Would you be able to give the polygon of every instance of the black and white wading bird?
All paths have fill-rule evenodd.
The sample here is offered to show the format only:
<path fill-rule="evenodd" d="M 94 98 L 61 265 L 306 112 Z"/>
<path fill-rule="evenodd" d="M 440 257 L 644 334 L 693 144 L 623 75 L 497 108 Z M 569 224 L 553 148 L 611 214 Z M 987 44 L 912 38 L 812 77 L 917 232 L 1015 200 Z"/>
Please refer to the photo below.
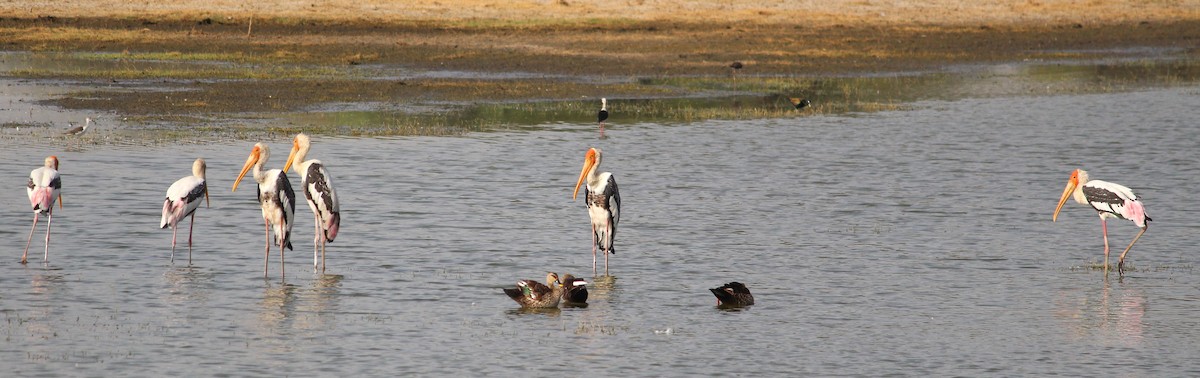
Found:
<path fill-rule="evenodd" d="M 1148 228 L 1148 222 L 1152 220 L 1145 211 L 1143 204 L 1130 188 L 1114 183 L 1098 180 L 1089 180 L 1088 173 L 1080 169 L 1075 169 L 1072 174 L 1064 190 L 1051 221 L 1056 221 L 1058 215 L 1068 198 L 1073 198 L 1077 203 L 1089 205 L 1099 213 L 1104 238 L 1105 256 L 1104 266 L 1107 273 L 1109 265 L 1108 261 L 1109 251 L 1106 222 L 1107 218 L 1115 218 L 1133 221 L 1141 230 L 1119 257 L 1118 268 L 1119 274 L 1123 274 L 1123 263 L 1127 253 Z"/>
<path fill-rule="evenodd" d="M 27 187 L 27 192 L 34 215 L 33 223 L 21 261 L 22 264 L 26 264 L 28 250 L 41 213 L 45 213 L 47 217 L 47 225 L 45 241 L 44 261 L 48 261 L 48 248 L 50 240 L 50 234 L 53 206 L 56 201 L 62 209 L 62 201 L 60 192 L 61 182 L 58 170 L 59 162 L 56 156 L 50 156 L 44 159 L 44 166 L 31 171 Z"/>
<path fill-rule="evenodd" d="M 89 127 L 94 121 L 89 117 L 85 117 L 85 124 L 82 126 L 74 127 L 64 132 L 64 135 L 81 135 L 87 132 Z M 71 123 L 72 127 L 75 123 Z"/>
<path fill-rule="evenodd" d="M 232 190 L 235 192 L 241 180 L 249 170 L 253 167 L 253 178 L 258 184 L 258 200 L 261 206 L 262 216 L 264 220 L 266 244 L 264 262 L 264 277 L 267 273 L 269 254 L 271 246 L 270 234 L 272 227 L 275 235 L 275 244 L 280 247 L 281 264 L 281 277 L 285 276 L 284 259 L 284 248 L 292 249 L 290 237 L 294 216 L 295 199 L 294 192 L 285 172 L 279 169 L 263 170 L 263 166 L 269 157 L 269 148 L 261 142 L 255 145 L 234 184 Z"/>
<path fill-rule="evenodd" d="M 792 97 L 788 97 L 789 101 L 794 106 L 796 110 L 800 110 L 807 107 L 811 104 L 809 100 L 802 98 Z"/>
<path fill-rule="evenodd" d="M 304 160 L 310 148 L 310 137 L 300 132 L 293 140 L 293 146 L 283 170 L 285 172 L 294 165 L 296 171 L 302 179 L 302 188 L 308 204 L 314 215 L 314 271 L 318 266 L 318 244 L 320 253 L 319 265 L 322 274 L 325 270 L 325 244 L 333 242 L 337 235 L 340 225 L 340 209 L 336 192 L 332 184 L 332 178 L 320 160 Z"/>
<path fill-rule="evenodd" d="M 598 123 L 602 133 L 604 129 L 605 123 L 609 116 L 609 113 L 607 109 L 607 103 L 606 98 L 601 98 L 602 106 L 598 113 Z"/>
<path fill-rule="evenodd" d="M 591 148 L 585 153 L 585 161 L 573 194 L 573 199 L 577 198 L 578 193 L 581 186 L 585 188 L 585 201 L 590 217 L 592 234 L 593 274 L 596 273 L 597 258 L 596 253 L 598 248 L 605 256 L 605 271 L 608 275 L 608 254 L 616 254 L 613 246 L 620 215 L 620 196 L 614 176 L 609 172 L 597 173 L 602 158 L 601 149 Z"/>
<path fill-rule="evenodd" d="M 208 204 L 209 198 L 206 182 L 206 163 L 204 159 L 199 158 L 194 161 L 192 169 L 193 175 L 184 177 L 176 181 L 167 189 L 162 211 L 162 215 L 159 227 L 164 229 L 168 227 L 172 228 L 172 248 L 171 259 L 173 263 L 173 256 L 176 244 L 177 224 L 185 218 L 190 216 L 188 241 L 189 255 L 188 264 L 191 265 L 192 237 L 194 226 L 195 211 L 199 208 L 202 197 Z"/>

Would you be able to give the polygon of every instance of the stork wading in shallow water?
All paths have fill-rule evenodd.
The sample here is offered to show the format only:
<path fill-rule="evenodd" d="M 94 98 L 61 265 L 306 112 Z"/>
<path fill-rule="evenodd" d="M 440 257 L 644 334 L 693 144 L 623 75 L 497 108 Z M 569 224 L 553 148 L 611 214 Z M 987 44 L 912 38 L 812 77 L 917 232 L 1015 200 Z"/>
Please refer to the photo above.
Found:
<path fill-rule="evenodd" d="M 172 248 L 171 259 L 172 263 L 176 243 L 177 224 L 184 218 L 190 216 L 188 245 L 189 251 L 189 266 L 192 262 L 191 256 L 192 246 L 192 234 L 194 227 L 195 212 L 199 207 L 202 198 L 209 204 L 206 180 L 206 163 L 204 159 L 199 158 L 194 161 L 192 169 L 194 175 L 181 178 L 175 182 L 167 189 L 162 211 L 162 216 L 160 222 L 160 228 L 172 227 Z"/>
<path fill-rule="evenodd" d="M 290 237 L 293 222 L 295 202 L 294 192 L 285 172 L 278 169 L 263 171 L 263 166 L 269 157 L 269 149 L 264 143 L 257 143 L 252 150 L 245 164 L 231 189 L 235 192 L 240 182 L 247 172 L 253 168 L 253 178 L 258 184 L 258 200 L 260 204 L 265 226 L 266 250 L 264 260 L 264 276 L 267 276 L 268 261 L 271 244 L 270 234 L 272 227 L 275 235 L 275 244 L 280 247 L 281 278 L 285 275 L 284 258 L 284 248 L 292 249 Z"/>
<path fill-rule="evenodd" d="M 1130 220 L 1141 229 L 1125 250 L 1119 255 L 1118 270 L 1119 274 L 1123 274 L 1123 263 L 1127 253 L 1148 228 L 1148 223 L 1151 219 L 1146 212 L 1142 203 L 1130 188 L 1114 183 L 1098 180 L 1089 180 L 1088 173 L 1080 169 L 1075 169 L 1072 174 L 1064 190 L 1055 210 L 1052 220 L 1056 221 L 1058 215 L 1064 205 L 1069 198 L 1073 198 L 1077 203 L 1089 205 L 1098 212 L 1101 220 L 1104 239 L 1105 255 L 1104 267 L 1107 273 L 1108 267 L 1109 245 L 1107 237 L 1106 219 L 1111 218 Z"/>
<path fill-rule="evenodd" d="M 620 216 L 620 196 L 614 176 L 609 172 L 597 173 L 602 158 L 601 149 L 591 148 L 585 153 L 585 161 L 573 194 L 573 199 L 577 198 L 578 193 L 581 186 L 585 188 L 585 202 L 589 212 L 592 234 L 593 274 L 596 273 L 597 258 L 596 254 L 598 248 L 605 256 L 605 272 L 608 273 L 608 254 L 616 254 L 613 245 Z"/>
<path fill-rule="evenodd" d="M 28 250 L 41 213 L 45 213 L 47 217 L 47 223 L 45 243 L 44 261 L 48 261 L 48 252 L 53 206 L 57 199 L 60 209 L 62 208 L 61 190 L 61 182 L 58 170 L 59 162 L 56 156 L 50 156 L 44 159 L 44 166 L 31 171 L 27 187 L 27 192 L 34 215 L 33 223 L 21 261 L 22 264 L 26 264 Z"/>
<path fill-rule="evenodd" d="M 302 188 L 308 204 L 314 215 L 314 271 L 318 265 L 318 244 L 320 248 L 320 272 L 325 272 L 325 245 L 336 238 L 340 225 L 340 210 L 336 192 L 332 184 L 332 178 L 320 160 L 304 160 L 310 148 L 310 139 L 306 134 L 300 133 L 293 139 L 293 146 L 283 170 L 285 172 L 294 165 L 296 171 L 302 179 Z"/>

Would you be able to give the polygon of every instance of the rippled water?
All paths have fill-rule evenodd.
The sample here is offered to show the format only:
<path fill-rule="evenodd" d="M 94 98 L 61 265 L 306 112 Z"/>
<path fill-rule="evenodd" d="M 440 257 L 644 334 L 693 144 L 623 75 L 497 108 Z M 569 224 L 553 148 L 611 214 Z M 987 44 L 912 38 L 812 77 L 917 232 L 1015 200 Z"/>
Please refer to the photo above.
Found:
<path fill-rule="evenodd" d="M 1199 176 L 1196 87 L 1112 94 L 1001 98 L 917 103 L 912 111 L 676 125 L 612 123 L 601 141 L 592 125 L 557 125 L 538 130 L 471 134 L 463 138 L 316 139 L 311 155 L 330 165 L 343 203 L 343 232 L 329 250 L 329 274 L 316 276 L 310 269 L 311 213 L 300 203 L 286 280 L 281 279 L 274 254 L 268 278 L 262 277 L 263 234 L 252 186 L 228 190 L 252 143 L 140 147 L 105 146 L 76 152 L 55 151 L 50 146 L 4 145 L 0 170 L 0 240 L 7 240 L 0 265 L 1 361 L 16 376 L 256 375 L 549 374 L 644 376 L 717 374 L 774 375 L 1104 375 L 1159 376 L 1200 374 L 1200 330 L 1194 317 L 1200 293 L 1196 262 L 1195 178 Z M 611 277 L 595 277 L 589 307 L 526 313 L 500 291 L 518 279 L 538 279 L 548 270 L 589 276 L 590 252 L 586 210 L 569 196 L 588 146 L 604 148 L 604 165 L 619 179 L 624 208 Z M 1088 267 L 1103 257 L 1096 213 L 1071 202 L 1055 224 L 1050 215 L 1072 168 L 1089 168 L 1092 177 L 1127 184 L 1143 197 L 1154 222 L 1128 258 L 1135 269 L 1122 279 Z M 208 159 L 212 205 L 197 212 L 195 265 L 169 261 L 170 231 L 157 229 L 162 195 L 198 155 Z M 32 220 L 22 186 L 28 173 L 49 153 L 61 157 L 65 207 L 56 212 L 49 264 L 42 264 L 39 228 L 27 267 L 17 263 Z M 718 310 L 708 289 L 733 280 L 748 284 L 759 304 L 741 311 Z M 1131 223 L 1113 221 L 1109 232 L 1114 245 L 1122 248 L 1137 231 Z M 280 167 L 289 143 L 278 138 L 270 166 Z"/>

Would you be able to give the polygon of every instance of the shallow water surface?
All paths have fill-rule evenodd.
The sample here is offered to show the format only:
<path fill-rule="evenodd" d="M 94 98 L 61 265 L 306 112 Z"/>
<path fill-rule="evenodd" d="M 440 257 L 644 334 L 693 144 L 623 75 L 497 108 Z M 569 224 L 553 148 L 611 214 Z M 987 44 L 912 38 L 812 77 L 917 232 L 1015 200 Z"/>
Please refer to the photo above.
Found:
<path fill-rule="evenodd" d="M 1 149 L 0 240 L 7 240 L 0 265 L 1 361 L 17 376 L 253 375 L 572 374 L 613 376 L 776 375 L 1102 375 L 1159 376 L 1200 374 L 1200 331 L 1194 319 L 1200 288 L 1196 260 L 1193 182 L 1200 172 L 1196 157 L 1199 89 L 1189 87 L 1124 93 L 917 102 L 910 111 L 733 122 L 611 124 L 601 141 L 592 125 L 559 125 L 540 130 L 476 133 L 463 137 L 315 138 L 311 155 L 330 166 L 343 205 L 342 233 L 329 248 L 329 271 L 314 275 L 310 266 L 311 212 L 300 202 L 284 280 L 275 254 L 263 278 L 263 231 L 252 185 L 229 191 L 252 142 L 140 147 L 96 146 L 71 152 L 13 143 Z M 1100 228 L 1094 211 L 1070 202 L 1056 224 L 1049 219 L 1072 168 L 1088 168 L 1093 178 L 1123 183 L 1143 197 L 1154 222 L 1129 256 L 1133 269 L 1122 278 L 1090 267 L 1103 257 Z M 569 196 L 588 146 L 604 150 L 603 168 L 617 175 L 624 205 L 610 276 L 591 277 L 587 211 Z M 170 231 L 157 229 L 163 192 L 199 155 L 208 159 L 212 206 L 198 210 L 192 266 L 184 245 L 170 263 Z M 49 263 L 42 263 L 44 221 L 35 232 L 29 265 L 17 264 L 32 219 L 21 185 L 48 154 L 60 156 L 65 207 L 55 213 Z M 592 278 L 590 307 L 536 312 L 522 311 L 500 291 L 518 279 L 539 279 L 548 269 Z M 748 284 L 759 304 L 737 312 L 718 309 L 708 289 L 735 280 Z M 1112 221 L 1109 228 L 1115 256 L 1138 230 L 1130 222 Z M 280 136 L 268 166 L 279 168 L 290 144 Z"/>

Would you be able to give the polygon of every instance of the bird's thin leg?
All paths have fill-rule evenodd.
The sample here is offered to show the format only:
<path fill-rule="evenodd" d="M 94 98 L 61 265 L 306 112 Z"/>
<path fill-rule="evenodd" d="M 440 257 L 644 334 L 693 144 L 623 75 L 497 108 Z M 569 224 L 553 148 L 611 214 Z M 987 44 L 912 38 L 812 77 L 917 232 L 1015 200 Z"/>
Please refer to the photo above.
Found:
<path fill-rule="evenodd" d="M 595 227 L 593 224 L 592 231 L 592 242 L 593 264 L 593 275 L 597 274 L 596 273 L 597 265 L 597 255 L 596 257 L 597 249 Z"/>
<path fill-rule="evenodd" d="M 1125 249 L 1119 257 L 1118 270 L 1120 275 L 1123 275 L 1123 262 L 1126 255 L 1131 249 L 1134 244 L 1144 233 L 1147 229 L 1147 227 L 1143 227 L 1139 233 L 1135 237 L 1131 242 L 1129 246 Z"/>
<path fill-rule="evenodd" d="M 285 255 L 284 257 L 285 249 L 285 243 L 280 243 L 280 254 L 281 258 L 280 262 L 281 268 L 281 280 L 285 278 Z"/>
<path fill-rule="evenodd" d="M 35 215 L 29 236 L 27 240 L 27 245 L 23 254 L 21 261 L 22 265 L 27 263 L 27 257 L 28 247 L 30 246 L 33 233 L 36 229 L 36 225 L 39 219 L 40 214 L 35 212 Z"/>
<path fill-rule="evenodd" d="M 194 228 L 194 224 L 195 212 L 193 212 L 191 218 L 189 226 L 189 238 L 188 242 L 189 252 L 189 267 L 192 263 L 192 241 Z"/>
<path fill-rule="evenodd" d="M 322 233 L 321 252 L 321 273 L 323 274 L 325 271 L 326 264 L 325 263 L 325 257 L 326 239 L 322 236 L 324 236 Z"/>
<path fill-rule="evenodd" d="M 1102 231 L 1104 239 L 1104 269 L 1107 274 L 1109 267 L 1108 255 L 1109 257 L 1109 245 L 1107 237 L 1106 221 L 1102 216 L 1101 220 L 1102 224 Z"/>
<path fill-rule="evenodd" d="M 50 240 L 50 236 L 52 217 L 52 213 L 48 212 L 47 215 L 47 230 L 45 242 L 44 262 L 48 262 L 48 249 Z"/>
<path fill-rule="evenodd" d="M 172 264 L 173 262 L 173 256 L 176 245 L 176 243 L 177 225 L 172 225 L 172 242 L 171 259 Z"/>
<path fill-rule="evenodd" d="M 270 248 L 270 242 L 269 225 L 266 219 L 264 217 L 265 243 L 266 247 L 265 251 L 264 260 L 264 277 L 267 277 L 268 273 L 269 252 Z"/>
<path fill-rule="evenodd" d="M 314 212 L 314 272 L 316 272 L 318 265 L 318 243 L 323 240 L 321 231 L 320 226 L 320 218 Z"/>

